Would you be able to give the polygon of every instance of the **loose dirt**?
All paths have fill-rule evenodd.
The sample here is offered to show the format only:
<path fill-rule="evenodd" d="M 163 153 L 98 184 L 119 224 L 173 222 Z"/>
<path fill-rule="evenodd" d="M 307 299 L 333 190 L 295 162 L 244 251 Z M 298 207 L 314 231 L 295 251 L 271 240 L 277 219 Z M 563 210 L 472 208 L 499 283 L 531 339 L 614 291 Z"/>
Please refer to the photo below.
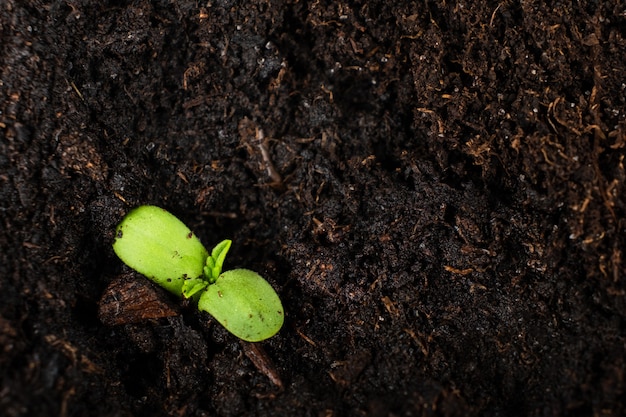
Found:
<path fill-rule="evenodd" d="M 0 410 L 2 416 L 616 416 L 625 415 L 626 307 L 624 161 L 626 141 L 626 8 L 620 0 L 567 2 L 513 1 L 393 1 L 75 0 L 5 0 L 0 3 Z M 143 203 L 163 206 L 189 225 L 209 248 L 227 237 L 234 241 L 227 266 L 258 270 L 278 290 L 286 310 L 286 324 L 278 335 L 254 347 L 239 341 L 208 316 L 170 296 L 124 266 L 111 249 L 114 227 L 128 210 Z M 114 321 L 102 315 L 103 308 L 122 308 L 128 319 Z M 142 291 L 131 297 L 115 297 L 117 291 Z M 137 310 L 135 302 L 151 303 Z"/>

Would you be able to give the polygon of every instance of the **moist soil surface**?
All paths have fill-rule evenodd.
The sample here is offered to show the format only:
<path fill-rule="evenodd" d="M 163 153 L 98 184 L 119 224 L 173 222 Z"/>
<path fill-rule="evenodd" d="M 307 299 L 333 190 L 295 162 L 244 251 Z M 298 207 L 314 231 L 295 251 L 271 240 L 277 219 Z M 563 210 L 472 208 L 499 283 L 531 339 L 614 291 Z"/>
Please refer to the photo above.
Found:
<path fill-rule="evenodd" d="M 626 5 L 618 0 L 569 2 L 513 1 L 288 1 L 180 0 L 3 0 L 0 5 L 0 415 L 8 416 L 618 416 L 626 414 L 626 309 L 624 159 L 626 140 Z M 115 227 L 127 211 L 145 203 L 163 207 L 184 221 L 209 248 L 225 238 L 234 240 L 225 268 L 245 267 L 260 272 L 279 293 L 285 308 L 285 323 L 278 335 L 258 344 L 242 343 L 211 318 L 124 266 L 111 249 Z"/>

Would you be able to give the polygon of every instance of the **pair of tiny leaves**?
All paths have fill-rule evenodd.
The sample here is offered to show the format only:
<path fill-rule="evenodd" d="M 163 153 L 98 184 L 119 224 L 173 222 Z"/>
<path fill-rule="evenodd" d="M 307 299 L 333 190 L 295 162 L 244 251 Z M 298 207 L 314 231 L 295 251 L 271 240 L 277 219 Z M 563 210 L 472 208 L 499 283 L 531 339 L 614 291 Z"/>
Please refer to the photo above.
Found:
<path fill-rule="evenodd" d="M 197 301 L 199 310 L 208 312 L 231 333 L 246 341 L 255 342 L 264 340 L 276 334 L 282 326 L 284 319 L 284 312 L 280 299 L 270 284 L 257 273 L 246 269 L 236 269 L 222 272 L 223 262 L 231 244 L 231 240 L 224 240 L 215 247 L 210 254 L 191 230 L 175 216 L 163 209 L 155 206 L 140 206 L 130 211 L 117 227 L 113 248 L 118 257 L 127 265 L 175 295 Z"/>

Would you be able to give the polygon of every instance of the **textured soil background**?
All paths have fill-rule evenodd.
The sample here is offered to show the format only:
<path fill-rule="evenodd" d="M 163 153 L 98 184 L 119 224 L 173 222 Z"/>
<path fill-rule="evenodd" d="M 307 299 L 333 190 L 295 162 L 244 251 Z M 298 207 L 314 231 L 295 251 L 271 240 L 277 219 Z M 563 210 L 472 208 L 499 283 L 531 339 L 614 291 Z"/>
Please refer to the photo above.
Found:
<path fill-rule="evenodd" d="M 626 414 L 626 308 L 624 158 L 626 143 L 626 5 L 620 0 L 563 2 L 521 1 L 359 1 L 37 0 L 2 0 L 0 7 L 0 368 L 0 415 L 5 416 L 617 416 Z M 235 241 L 226 267 L 246 267 L 264 274 L 280 294 L 286 309 L 286 324 L 278 335 L 255 346 L 240 342 L 203 313 L 176 300 L 124 266 L 112 252 L 113 229 L 129 208 L 154 203 L 176 214 L 210 247 L 227 237 Z M 99 310 L 122 312 L 125 318 L 116 324 Z"/>

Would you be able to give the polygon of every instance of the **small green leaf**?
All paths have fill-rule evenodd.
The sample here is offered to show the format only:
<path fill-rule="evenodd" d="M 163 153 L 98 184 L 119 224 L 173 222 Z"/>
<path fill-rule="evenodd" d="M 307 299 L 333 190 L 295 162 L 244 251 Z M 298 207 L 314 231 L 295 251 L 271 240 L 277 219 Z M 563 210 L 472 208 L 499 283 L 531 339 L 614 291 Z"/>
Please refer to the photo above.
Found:
<path fill-rule="evenodd" d="M 224 261 L 227 254 L 231 246 L 232 242 L 231 240 L 224 240 L 216 245 L 212 251 L 211 255 L 207 258 L 205 267 L 204 268 L 204 275 L 207 280 L 211 284 L 215 282 L 221 273 Z"/>
<path fill-rule="evenodd" d="M 184 298 L 191 298 L 205 289 L 209 283 L 198 279 L 189 279 L 184 281 L 182 288 L 182 294 Z"/>
<path fill-rule="evenodd" d="M 246 269 L 237 269 L 223 272 L 213 284 L 208 286 L 199 299 L 198 308 L 209 313 L 230 332 L 243 340 L 253 342 L 264 340 L 276 334 L 282 326 L 284 319 L 284 309 L 278 296 L 270 284 L 257 273 Z"/>
<path fill-rule="evenodd" d="M 140 206 L 130 211 L 116 228 L 116 235 L 113 249 L 120 259 L 128 266 L 147 277 L 177 296 L 197 294 L 206 285 L 203 274 L 203 268 L 208 255 L 207 251 L 200 241 L 187 226 L 172 214 L 161 208 L 154 206 Z"/>

